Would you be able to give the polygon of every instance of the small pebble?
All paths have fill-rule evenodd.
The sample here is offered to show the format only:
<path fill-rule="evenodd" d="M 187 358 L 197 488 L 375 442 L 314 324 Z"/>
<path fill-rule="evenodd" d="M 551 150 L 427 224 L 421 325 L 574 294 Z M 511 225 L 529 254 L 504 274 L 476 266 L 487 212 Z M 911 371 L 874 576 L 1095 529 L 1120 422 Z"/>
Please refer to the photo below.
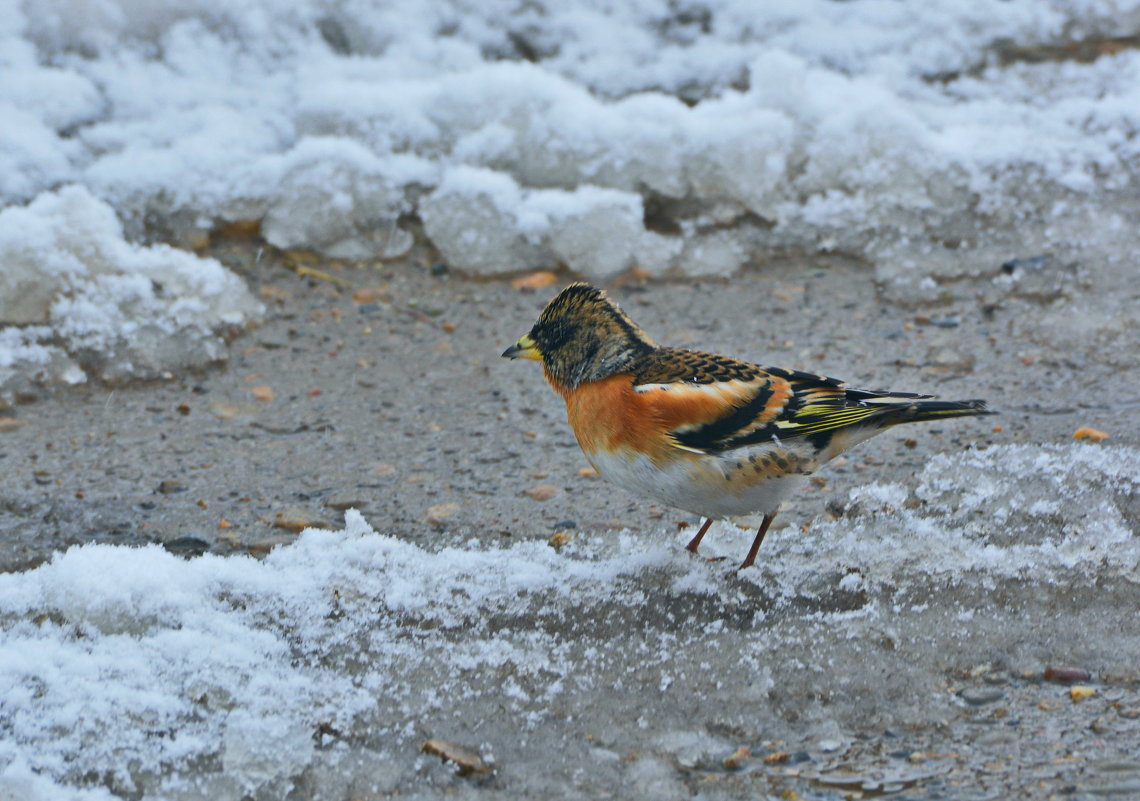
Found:
<path fill-rule="evenodd" d="M 434 526 L 440 526 L 447 521 L 453 518 L 460 511 L 460 505 L 455 502 L 447 502 L 431 506 L 426 510 L 425 521 Z"/>
<path fill-rule="evenodd" d="M 725 769 L 730 770 L 737 770 L 741 768 L 746 760 L 751 757 L 751 752 L 749 748 L 745 746 L 741 746 L 735 750 L 733 754 L 726 758 L 723 762 Z"/>
<path fill-rule="evenodd" d="M 1069 693 L 1070 697 L 1074 702 L 1078 702 L 1094 696 L 1097 692 L 1095 688 L 1084 685 L 1076 685 L 1070 688 Z"/>
<path fill-rule="evenodd" d="M 1002 700 L 1004 696 L 1003 692 L 999 690 L 991 688 L 967 688 L 962 690 L 958 693 L 959 697 L 966 703 L 971 706 L 984 706 Z"/>
<path fill-rule="evenodd" d="M 558 278 L 555 273 L 548 271 L 538 271 L 513 279 L 511 282 L 512 287 L 523 292 L 532 292 L 553 284 L 557 282 Z"/>
<path fill-rule="evenodd" d="M 1093 442 L 1100 442 L 1111 436 L 1106 432 L 1088 426 L 1084 426 L 1079 428 L 1073 435 L 1074 439 L 1084 439 Z"/>
<path fill-rule="evenodd" d="M 572 535 L 569 533 L 564 531 L 560 531 L 553 534 L 548 541 L 548 544 L 557 551 L 559 551 L 572 540 Z"/>
<path fill-rule="evenodd" d="M 1091 678 L 1091 672 L 1080 668 L 1066 667 L 1056 667 L 1050 666 L 1045 669 L 1043 676 L 1046 681 L 1065 684 L 1069 684 L 1077 682 L 1088 682 Z"/>
<path fill-rule="evenodd" d="M 364 288 L 358 289 L 352 293 L 352 297 L 353 301 L 359 304 L 376 304 L 384 298 L 384 292 L 381 288 Z"/>
<path fill-rule="evenodd" d="M 542 483 L 523 491 L 525 495 L 535 501 L 545 501 L 555 496 L 558 492 L 558 488 L 552 484 Z"/>
<path fill-rule="evenodd" d="M 187 557 L 194 556 L 199 556 L 205 553 L 209 548 L 209 543 L 199 538 L 188 536 L 184 536 L 167 541 L 162 543 L 163 547 L 168 551 L 174 554 Z"/>
<path fill-rule="evenodd" d="M 274 527 L 298 533 L 306 528 L 329 528 L 330 524 L 323 519 L 309 514 L 303 510 L 291 508 L 278 512 L 273 522 Z"/>
<path fill-rule="evenodd" d="M 367 501 L 351 493 L 334 493 L 325 500 L 325 506 L 332 509 L 339 510 L 346 510 L 350 508 L 363 509 L 367 506 Z"/>

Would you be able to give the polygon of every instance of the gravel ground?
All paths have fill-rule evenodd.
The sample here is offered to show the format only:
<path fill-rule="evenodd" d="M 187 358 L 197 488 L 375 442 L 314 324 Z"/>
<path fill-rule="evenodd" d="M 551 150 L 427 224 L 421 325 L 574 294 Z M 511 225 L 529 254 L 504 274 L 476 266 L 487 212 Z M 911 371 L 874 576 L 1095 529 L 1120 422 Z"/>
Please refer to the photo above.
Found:
<path fill-rule="evenodd" d="M 250 243 L 220 243 L 213 252 L 244 274 L 270 307 L 264 325 L 235 336 L 228 365 L 159 383 L 65 390 L 7 412 L 21 422 L 0 434 L 0 570 L 25 570 L 74 543 L 159 543 L 190 558 L 201 552 L 261 554 L 293 539 L 304 525 L 340 528 L 344 508 L 359 508 L 375 529 L 429 549 L 479 540 L 547 540 L 558 531 L 577 537 L 618 530 L 679 532 L 696 517 L 634 498 L 589 475 L 557 399 L 533 364 L 503 362 L 498 354 L 528 329 L 542 304 L 569 276 L 532 294 L 502 281 L 472 282 L 419 258 L 380 267 L 316 264 L 345 284 L 297 275 L 277 253 L 254 264 Z M 936 643 L 921 659 L 935 692 L 905 699 L 906 713 L 892 716 L 888 706 L 912 685 L 879 694 L 862 709 L 857 691 L 821 699 L 823 681 L 777 679 L 767 696 L 781 723 L 752 728 L 698 707 L 680 686 L 654 701 L 689 726 L 679 740 L 632 724 L 646 698 L 605 692 L 573 724 L 554 715 L 545 753 L 512 742 L 509 718 L 497 723 L 494 705 L 471 702 L 462 709 L 489 722 L 478 734 L 458 726 L 458 742 L 496 742 L 496 774 L 463 779 L 435 760 L 409 753 L 406 768 L 383 792 L 414 798 L 540 794 L 516 774 L 550 760 L 560 781 L 540 792 L 553 797 L 856 798 L 892 794 L 911 799 L 1140 798 L 1140 684 L 1135 583 L 1117 587 L 1060 587 L 1047 599 L 1056 637 L 1101 601 L 1124 615 L 1119 658 L 1107 665 L 1081 664 L 1096 695 L 1073 701 L 1069 683 L 1045 679 L 1046 665 L 1005 658 L 989 639 L 979 651 Z M 1096 320 L 1097 299 L 1119 292 L 1128 267 L 1106 268 L 1057 292 L 994 295 L 999 264 L 948 285 L 939 303 L 917 306 L 888 301 L 867 266 L 838 258 L 790 259 L 763 264 L 730 280 L 626 281 L 612 293 L 657 341 L 729 353 L 758 362 L 823 372 L 866 386 L 986 399 L 1002 416 L 910 428 L 872 440 L 826 471 L 780 517 L 770 539 L 786 538 L 844 513 L 849 490 L 872 481 L 910 482 L 930 456 L 975 445 L 1067 443 L 1081 425 L 1110 432 L 1108 444 L 1138 446 L 1137 320 Z M 824 668 L 842 674 L 876 673 L 886 686 L 895 678 L 863 652 Z M 714 622 L 726 609 L 700 605 L 678 606 L 677 629 Z M 1049 333 L 1066 308 L 1085 315 L 1085 348 L 1073 350 L 1074 327 Z M 830 706 L 837 730 L 804 725 L 801 706 Z M 646 587 L 647 606 L 675 604 L 664 585 Z M 1134 532 L 1139 510 L 1134 496 L 1119 500 Z M 573 747 L 557 746 L 559 725 L 581 735 Z M 599 620 L 585 635 L 605 641 L 607 623 Z M 730 655 L 717 655 L 717 669 L 735 669 Z M 815 610 L 782 610 L 809 620 Z M 1032 602 L 1012 596 L 1010 611 Z M 1044 267 L 1070 275 L 1071 264 Z"/>

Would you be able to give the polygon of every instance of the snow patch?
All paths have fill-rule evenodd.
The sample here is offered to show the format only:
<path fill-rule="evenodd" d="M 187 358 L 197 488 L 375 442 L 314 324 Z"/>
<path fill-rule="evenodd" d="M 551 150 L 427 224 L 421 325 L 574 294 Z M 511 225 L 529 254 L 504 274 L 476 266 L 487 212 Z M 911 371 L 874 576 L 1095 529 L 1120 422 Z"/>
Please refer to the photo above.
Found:
<path fill-rule="evenodd" d="M 1043 0 L 995 7 L 981 2 L 927 4 L 922 13 L 890 2 L 766 4 L 713 0 L 692 8 L 654 1 L 620 9 L 583 1 L 539 11 L 501 0 L 479 4 L 414 2 L 399 12 L 352 2 L 294 4 L 285 12 L 261 0 L 236 5 L 210 0 L 149 6 L 112 0 L 81 10 L 65 0 L 39 2 L 35 15 L 10 0 L 0 71 L 0 107 L 10 109 L 0 201 L 25 200 L 65 180 L 84 183 L 113 205 L 130 229 L 155 214 L 176 228 L 199 218 L 268 216 L 275 239 L 347 254 L 392 252 L 391 237 L 367 233 L 399 210 L 418 210 L 424 188 L 439 188 L 452 167 L 484 168 L 507 174 L 523 191 L 593 187 L 686 202 L 667 211 L 685 243 L 664 250 L 655 271 L 701 272 L 704 261 L 679 252 L 711 225 L 735 224 L 731 238 L 743 253 L 714 269 L 732 272 L 758 255 L 787 247 L 841 249 L 879 261 L 932 256 L 924 271 L 952 268 L 929 242 L 983 236 L 996 224 L 1016 219 L 1029 226 L 1039 246 L 1077 246 L 1092 233 L 1035 224 L 1061 203 L 1095 223 L 1099 212 L 1138 213 L 1124 193 L 1135 177 L 1140 55 L 1127 49 L 1091 62 L 1000 63 L 1008 41 L 1027 47 L 1131 32 L 1140 22 L 1140 4 Z M 462 228 L 470 207 L 435 205 L 436 232 Z M 507 233 L 529 237 L 526 215 L 481 216 L 474 227 L 496 220 Z M 592 235 L 614 241 L 630 235 L 627 224 L 608 229 L 599 213 Z M 391 166 L 401 158 L 419 160 L 415 180 L 395 179 Z M 337 224 L 329 235 L 303 223 L 307 209 Z M 554 247 L 543 258 L 566 258 Z"/>
<path fill-rule="evenodd" d="M 557 189 L 522 189 L 509 175 L 482 168 L 458 167 L 448 171 L 438 189 L 421 203 L 420 211 L 427 233 L 449 262 L 468 273 L 485 275 L 515 272 L 553 262 L 564 264 L 586 277 L 604 280 L 634 266 L 656 274 L 668 266 L 670 257 L 680 250 L 680 243 L 644 230 L 642 201 L 638 194 L 586 185 L 570 191 Z"/>
<path fill-rule="evenodd" d="M 0 576 L 0 789 L 20 797 L 105 799 L 107 794 L 170 798 L 283 797 L 305 780 L 326 788 L 357 780 L 399 787 L 407 753 L 428 728 L 491 715 L 518 735 L 540 737 L 554 708 L 579 709 L 586 720 L 607 686 L 629 693 L 686 692 L 707 708 L 735 710 L 746 698 L 752 718 L 770 705 L 771 665 L 800 665 L 779 671 L 782 692 L 834 672 L 831 662 L 881 636 L 889 614 L 889 637 L 904 645 L 894 671 L 914 671 L 917 659 L 939 678 L 954 627 L 972 626 L 968 650 L 1059 647 L 1040 642 L 1054 617 L 1042 594 L 1091 593 L 1107 604 L 1103 623 L 1059 633 L 1067 653 L 1094 653 L 1107 664 L 1122 653 L 1103 626 L 1119 629 L 1112 592 L 1134 595 L 1140 576 L 1140 548 L 1126 504 L 1140 486 L 1140 454 L 1135 449 L 1075 444 L 1049 447 L 1009 446 L 936 457 L 918 478 L 915 509 L 871 510 L 796 534 L 770 536 L 757 569 L 727 578 L 722 565 L 693 558 L 677 544 L 638 535 L 581 535 L 561 554 L 539 542 L 429 550 L 375 532 L 357 511 L 347 511 L 343 531 L 311 529 L 260 561 L 247 557 L 181 559 L 157 547 L 76 546 L 35 570 Z M 1049 519 L 1019 499 L 1030 483 L 1066 501 Z M 737 546 L 718 525 L 706 540 L 710 554 Z M 996 587 L 1017 612 L 994 613 L 987 600 Z M 731 654 L 733 670 L 708 678 L 716 654 Z M 903 491 L 893 485 L 862 493 L 896 503 Z M 992 477 L 991 492 L 973 492 L 981 474 Z M 817 725 L 835 728 L 830 706 Z M 491 698 L 470 688 L 502 686 Z M 926 650 L 904 644 L 931 639 Z M 987 626 L 971 625 L 980 609 Z"/>
<path fill-rule="evenodd" d="M 17 326 L 0 331 L 0 399 L 24 388 L 19 381 L 30 375 L 42 383 L 76 383 L 90 376 L 110 381 L 156 376 L 167 370 L 206 363 L 225 357 L 224 344 L 215 331 L 256 319 L 262 309 L 239 278 L 211 259 L 203 259 L 164 245 L 144 246 L 128 243 L 113 209 L 81 186 L 68 186 L 56 192 L 44 193 L 26 207 L 13 206 L 0 211 L 0 322 Z"/>
<path fill-rule="evenodd" d="M 584 0 L 541 10 L 506 0 L 471 3 L 413 0 L 398 10 L 347 0 L 292 3 L 286 10 L 266 1 L 190 0 L 159 5 L 115 0 L 93 3 L 2 0 L 0 20 L 0 203 L 12 208 L 74 183 L 111 207 L 130 243 L 155 230 L 174 236 L 227 220 L 260 220 L 269 243 L 353 259 L 391 259 L 409 250 L 415 218 L 453 267 L 480 276 L 564 265 L 583 277 L 602 281 L 634 267 L 651 275 L 726 276 L 779 252 L 843 252 L 872 262 L 886 298 L 911 303 L 943 298 L 954 280 L 988 274 L 1014 254 L 1080 254 L 1087 263 L 1118 261 L 1132 253 L 1140 208 L 1133 191 L 1140 154 L 1140 53 L 1126 49 L 1086 62 L 1012 59 L 1009 41 L 1025 48 L 1131 33 L 1140 25 L 1140 2 L 926 3 L 922 10 L 885 0 L 756 4 L 739 0 L 709 0 L 693 6 L 654 0 L 621 7 Z M 192 357 L 162 353 L 165 331 L 151 331 L 148 299 L 97 301 L 115 312 L 102 324 L 80 303 L 73 337 L 107 366 L 83 367 L 88 374 L 135 375 L 218 357 L 219 347 L 201 339 Z M 56 294 L 51 264 L 18 267 L 33 306 Z M 1126 346 L 1129 309 L 1123 301 L 1095 334 Z M 34 383 L 33 362 L 21 362 L 18 381 Z M 1081 317 L 1062 309 L 1047 330 Z M 123 285 L 112 290 L 121 299 L 147 290 Z"/>

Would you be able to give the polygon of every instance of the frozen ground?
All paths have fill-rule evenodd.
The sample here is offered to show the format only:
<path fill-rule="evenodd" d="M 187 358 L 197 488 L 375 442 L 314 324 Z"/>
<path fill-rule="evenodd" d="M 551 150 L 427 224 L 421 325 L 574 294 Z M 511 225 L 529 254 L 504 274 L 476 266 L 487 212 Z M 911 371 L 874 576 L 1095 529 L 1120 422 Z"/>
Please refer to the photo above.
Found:
<path fill-rule="evenodd" d="M 375 270 L 325 268 L 374 292 L 351 294 L 265 263 L 247 276 L 271 302 L 264 325 L 236 341 L 229 370 L 109 391 L 87 386 L 17 409 L 20 424 L 0 437 L 6 480 L 0 510 L 4 564 L 36 567 L 0 577 L 4 785 L 16 798 L 57 798 L 64 792 L 156 798 L 325 798 L 440 797 L 671 798 L 840 797 L 886 784 L 912 798 L 1091 798 L 1105 788 L 1133 792 L 1140 770 L 1137 492 L 1140 444 L 1131 425 L 1135 379 L 1087 348 L 1080 356 L 1004 332 L 1041 304 L 1016 298 L 986 321 L 973 300 L 937 310 L 939 325 L 888 303 L 877 309 L 868 268 L 839 262 L 789 263 L 734 278 L 616 289 L 628 307 L 661 341 L 699 343 L 777 364 L 809 365 L 876 384 L 990 399 L 1003 416 L 885 436 L 866 444 L 797 498 L 765 545 L 761 567 L 736 578 L 724 574 L 746 549 L 751 533 L 720 525 L 707 538 L 710 564 L 683 551 L 693 517 L 639 502 L 586 475 L 556 398 L 533 365 L 503 362 L 497 353 L 528 326 L 544 297 L 437 275 L 413 263 Z M 496 769 L 467 779 L 416 749 L 431 737 L 476 750 Z M 1096 696 L 1077 703 L 1042 671 L 1067 665 L 1089 670 Z M 1114 435 L 1101 444 L 1075 442 L 1070 434 L 1087 423 Z M 1058 395 L 1060 387 L 1078 380 L 1100 390 L 1091 398 Z M 770 314 L 780 297 L 795 297 L 805 314 Z M 723 761 L 743 745 L 755 755 L 730 771 Z M 299 536 L 277 526 L 284 517 L 317 527 Z M 847 296 L 849 313 L 812 317 Z M 272 386 L 275 400 L 255 401 L 252 388 Z M 560 552 L 546 542 L 557 531 L 571 536 Z M 52 550 L 94 540 L 49 560 Z"/>
<path fill-rule="evenodd" d="M 601 4 L 299 2 L 77 2 L 0 0 L 0 542 L 0 798 L 600 798 L 821 798 L 892 792 L 907 798 L 1125 798 L 1140 794 L 1140 596 L 1137 253 L 1140 5 L 1128 2 L 636 2 L 605 14 Z M 587 474 L 555 398 L 532 367 L 498 360 L 557 287 L 523 295 L 497 276 L 539 266 L 604 281 L 656 339 L 839 376 L 867 385 L 988 399 L 1003 416 L 883 436 L 831 467 L 782 514 L 756 569 L 738 578 L 681 550 L 693 518 L 622 495 Z M 465 778 L 416 749 L 430 737 L 476 751 L 494 769 Z M 751 535 L 719 526 L 707 538 L 709 554 L 739 559 Z M 1091 699 L 1044 679 L 1049 666 L 1088 669 Z M 1086 424 L 1112 435 L 1097 445 L 1071 439 Z M 297 276 L 298 266 L 330 273 L 333 281 Z"/>

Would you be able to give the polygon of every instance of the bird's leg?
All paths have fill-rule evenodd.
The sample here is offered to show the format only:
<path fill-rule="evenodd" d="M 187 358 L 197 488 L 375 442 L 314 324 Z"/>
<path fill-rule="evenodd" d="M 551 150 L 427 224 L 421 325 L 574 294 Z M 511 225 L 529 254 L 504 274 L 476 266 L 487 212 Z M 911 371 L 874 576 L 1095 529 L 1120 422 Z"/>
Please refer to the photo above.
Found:
<path fill-rule="evenodd" d="M 713 521 L 711 517 L 707 518 L 697 533 L 686 546 L 686 550 L 687 550 L 695 554 L 698 553 L 699 544 Z"/>
<path fill-rule="evenodd" d="M 775 511 L 764 516 L 762 523 L 758 530 L 757 534 L 744 561 L 737 570 L 737 572 L 741 571 L 753 565 L 759 549 L 767 531 L 776 515 Z"/>

